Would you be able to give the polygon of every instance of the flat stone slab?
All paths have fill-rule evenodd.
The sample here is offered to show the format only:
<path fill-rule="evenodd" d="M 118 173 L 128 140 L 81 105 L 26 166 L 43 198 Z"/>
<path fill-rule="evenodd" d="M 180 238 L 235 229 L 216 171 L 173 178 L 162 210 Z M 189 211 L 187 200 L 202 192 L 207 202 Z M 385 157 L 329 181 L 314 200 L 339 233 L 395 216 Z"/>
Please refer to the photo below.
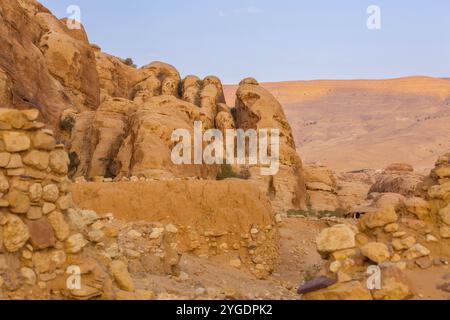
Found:
<path fill-rule="evenodd" d="M 336 281 L 338 280 L 322 276 L 320 277 L 315 279 L 307 282 L 298 289 L 297 292 L 299 294 L 305 294 L 323 289 L 324 289 L 338 282 Z"/>

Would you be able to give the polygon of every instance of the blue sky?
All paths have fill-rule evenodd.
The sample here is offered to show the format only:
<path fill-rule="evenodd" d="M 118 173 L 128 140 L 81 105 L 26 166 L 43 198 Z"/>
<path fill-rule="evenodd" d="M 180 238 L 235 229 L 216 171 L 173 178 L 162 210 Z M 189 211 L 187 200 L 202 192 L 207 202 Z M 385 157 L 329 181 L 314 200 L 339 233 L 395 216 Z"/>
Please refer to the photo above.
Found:
<path fill-rule="evenodd" d="M 252 76 L 261 81 L 278 81 L 285 80 L 385 78 L 415 75 L 450 77 L 450 0 L 345 0 L 341 1 L 323 0 L 240 0 L 164 0 L 41 0 L 58 18 L 67 16 L 66 10 L 69 5 L 78 5 L 81 9 L 81 19 L 92 42 L 101 46 L 103 51 L 122 57 L 132 57 L 139 66 L 159 59 L 174 65 L 182 75 L 193 74 L 204 76 L 211 74 L 217 75 L 226 83 L 234 83 L 247 76 Z M 365 24 L 369 16 L 366 12 L 368 6 L 373 4 L 381 7 L 381 30 L 369 30 Z"/>

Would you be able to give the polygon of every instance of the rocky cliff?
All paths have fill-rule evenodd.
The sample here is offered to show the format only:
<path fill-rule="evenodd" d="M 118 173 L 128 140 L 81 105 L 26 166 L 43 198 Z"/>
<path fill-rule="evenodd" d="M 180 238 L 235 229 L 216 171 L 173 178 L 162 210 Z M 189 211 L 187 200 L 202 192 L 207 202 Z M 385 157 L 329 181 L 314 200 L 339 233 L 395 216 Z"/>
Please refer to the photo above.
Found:
<path fill-rule="evenodd" d="M 0 105 L 4 108 L 29 109 L 34 108 L 41 111 L 41 120 L 55 130 L 56 138 L 67 146 L 70 158 L 69 175 L 73 177 L 84 177 L 88 180 L 104 177 L 117 180 L 139 177 L 167 180 L 183 178 L 200 179 L 215 179 L 222 169 L 220 165 L 175 165 L 171 160 L 171 151 L 175 144 L 170 138 L 174 129 L 186 129 L 193 134 L 194 121 L 203 121 L 203 130 L 218 129 L 223 132 L 227 129 L 279 129 L 281 133 L 281 168 L 278 174 L 269 178 L 260 175 L 257 168 L 238 166 L 234 168 L 237 172 L 245 171 L 244 175 L 238 174 L 254 181 L 269 195 L 277 212 L 293 208 L 306 207 L 307 198 L 301 161 L 297 154 L 290 126 L 278 101 L 253 79 L 243 80 L 236 96 L 236 106 L 226 106 L 221 80 L 214 76 L 209 76 L 203 79 L 193 76 L 182 77 L 174 67 L 162 62 L 153 62 L 138 69 L 121 59 L 102 52 L 99 46 L 91 44 L 84 29 L 74 30 L 68 28 L 65 20 L 59 20 L 36 1 L 5 0 L 0 5 Z"/>

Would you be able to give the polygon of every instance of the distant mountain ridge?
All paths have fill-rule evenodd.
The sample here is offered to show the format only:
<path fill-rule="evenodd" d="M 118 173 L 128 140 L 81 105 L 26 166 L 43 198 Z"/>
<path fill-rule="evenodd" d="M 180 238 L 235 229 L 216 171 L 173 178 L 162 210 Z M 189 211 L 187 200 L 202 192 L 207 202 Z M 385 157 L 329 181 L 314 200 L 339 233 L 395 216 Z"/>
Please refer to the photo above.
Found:
<path fill-rule="evenodd" d="M 305 162 L 319 162 L 339 171 L 367 168 L 380 169 L 393 162 L 407 162 L 420 169 L 431 168 L 438 154 L 450 151 L 450 109 L 445 107 L 450 106 L 450 83 L 447 79 L 417 76 L 404 78 L 381 80 L 335 80 L 295 81 L 263 84 L 282 104 L 293 129 L 297 145 Z M 228 100 L 234 90 L 234 86 L 226 86 L 225 90 Z"/>

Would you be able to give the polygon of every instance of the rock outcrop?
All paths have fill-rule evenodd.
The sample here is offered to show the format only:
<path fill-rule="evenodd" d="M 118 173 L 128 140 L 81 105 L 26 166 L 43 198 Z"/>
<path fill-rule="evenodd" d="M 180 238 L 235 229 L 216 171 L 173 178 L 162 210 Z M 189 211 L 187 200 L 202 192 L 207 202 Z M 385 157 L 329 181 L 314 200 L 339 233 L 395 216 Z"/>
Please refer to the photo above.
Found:
<path fill-rule="evenodd" d="M 68 29 L 65 23 L 54 17 L 49 11 L 36 1 L 32 0 L 23 1 L 5 0 L 0 3 L 0 69 L 0 105 L 20 109 L 29 109 L 34 108 L 41 111 L 43 120 L 57 129 L 62 111 L 68 108 L 75 108 L 79 110 L 94 109 L 99 105 L 100 93 L 98 75 L 96 71 L 94 51 L 90 47 L 84 29 L 76 33 Z"/>
<path fill-rule="evenodd" d="M 251 129 L 259 130 L 262 129 L 278 129 L 280 133 L 280 147 L 279 156 L 280 167 L 277 174 L 270 177 L 266 177 L 258 175 L 255 170 L 251 170 L 252 174 L 252 179 L 262 182 L 261 187 L 267 191 L 270 196 L 275 210 L 280 212 L 291 209 L 300 208 L 306 209 L 308 201 L 308 196 L 306 192 L 302 161 L 297 153 L 291 127 L 287 121 L 286 117 L 280 104 L 268 91 L 258 84 L 257 80 L 250 78 L 242 80 L 236 94 L 236 104 L 235 108 L 236 116 L 236 127 L 246 130 Z"/>
<path fill-rule="evenodd" d="M 200 120 L 202 124 L 202 132 L 208 129 L 217 129 L 225 135 L 227 129 L 279 129 L 281 138 L 280 149 L 280 170 L 276 175 L 269 177 L 260 175 L 260 166 L 233 166 L 233 170 L 244 172 L 236 175 L 248 178 L 256 183 L 270 198 L 275 211 L 281 213 L 292 208 L 306 207 L 307 197 L 303 176 L 302 163 L 296 152 L 291 131 L 280 105 L 273 96 L 258 85 L 244 81 L 237 94 L 236 107 L 231 108 L 225 104 L 222 84 L 217 77 L 209 76 L 202 80 L 194 76 L 188 76 L 181 81 L 178 71 L 170 65 L 160 62 L 155 62 L 131 72 L 122 66 L 118 67 L 117 73 L 121 76 L 111 77 L 111 60 L 117 64 L 121 62 L 97 52 L 97 59 L 101 61 L 102 74 L 109 74 L 101 77 L 102 102 L 96 111 L 77 112 L 73 110 L 66 111 L 60 121 L 67 124 L 65 132 L 70 141 L 71 173 L 75 178 L 84 177 L 89 180 L 98 177 L 112 178 L 116 181 L 133 177 L 166 180 L 193 178 L 215 180 L 222 167 L 218 164 L 209 165 L 201 164 L 174 164 L 170 156 L 175 144 L 172 140 L 172 133 L 177 129 L 186 129 L 194 138 L 194 123 Z M 121 86 L 128 74 L 132 79 L 140 79 L 132 89 L 127 89 L 133 80 Z M 257 119 L 253 123 L 244 119 Z M 119 93 L 118 88 L 125 89 Z"/>
<path fill-rule="evenodd" d="M 411 196 L 416 194 L 418 185 L 423 181 L 424 177 L 420 174 L 414 173 L 414 169 L 408 164 L 393 164 L 388 166 L 375 182 L 369 191 L 369 193 L 396 193 L 401 194 L 405 196 Z"/>

